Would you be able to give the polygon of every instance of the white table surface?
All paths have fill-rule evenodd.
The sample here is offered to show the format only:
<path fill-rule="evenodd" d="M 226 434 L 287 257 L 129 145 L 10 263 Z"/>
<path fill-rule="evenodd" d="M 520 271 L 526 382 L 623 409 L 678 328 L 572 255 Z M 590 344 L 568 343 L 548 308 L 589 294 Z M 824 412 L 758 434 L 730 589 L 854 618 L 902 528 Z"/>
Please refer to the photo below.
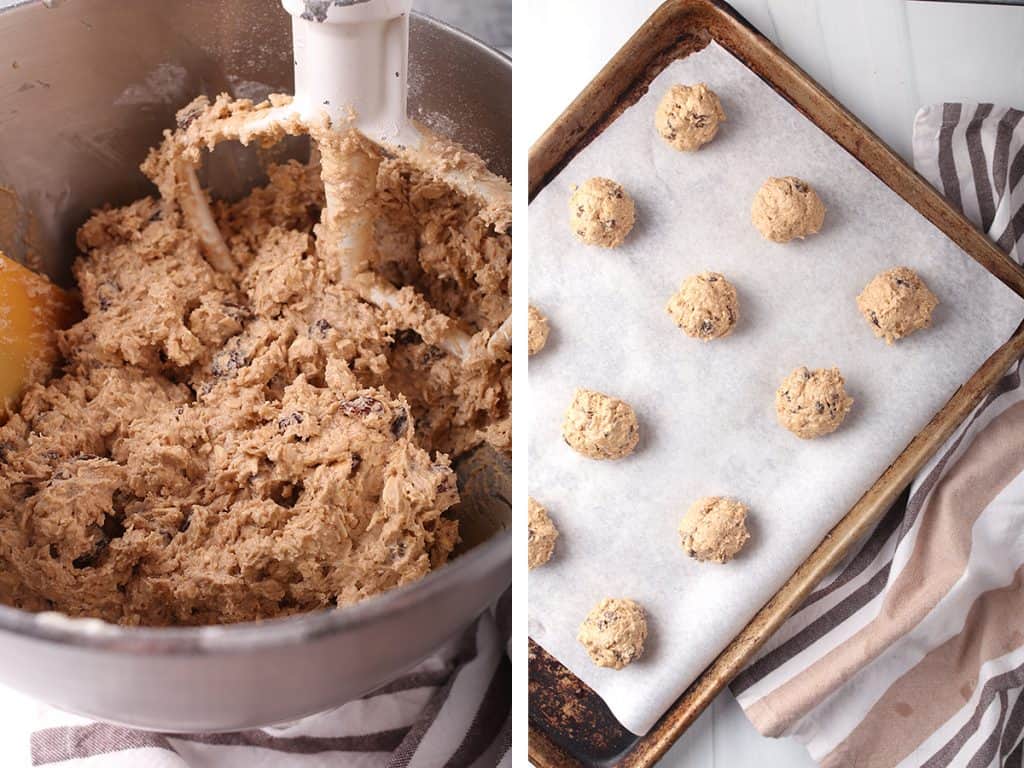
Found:
<path fill-rule="evenodd" d="M 1024 33 L 1024 7 L 888 0 L 731 0 L 734 7 L 903 156 L 910 160 L 912 118 L 920 105 L 945 101 L 988 101 L 1024 108 L 1024 57 L 1020 51 Z M 660 4 L 661 0 L 529 0 L 526 55 L 519 57 L 529 79 L 530 104 L 526 111 L 517 105 L 516 120 L 525 120 L 531 141 L 540 135 L 638 27 Z M 800 743 L 763 738 L 753 729 L 730 694 L 725 691 L 668 753 L 661 764 L 669 768 L 737 768 L 754 765 L 792 768 L 814 765 Z"/>

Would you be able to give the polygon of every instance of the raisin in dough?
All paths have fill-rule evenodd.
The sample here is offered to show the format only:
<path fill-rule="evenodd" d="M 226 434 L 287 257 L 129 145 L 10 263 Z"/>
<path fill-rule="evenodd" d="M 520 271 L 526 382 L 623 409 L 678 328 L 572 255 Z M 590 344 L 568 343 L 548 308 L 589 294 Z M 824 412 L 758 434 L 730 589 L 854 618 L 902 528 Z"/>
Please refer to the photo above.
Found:
<path fill-rule="evenodd" d="M 755 197 L 752 209 L 752 222 L 765 238 L 774 242 L 783 243 L 817 233 L 822 227 L 826 210 L 822 202 L 814 190 L 807 182 L 795 177 L 771 177 L 761 187 Z"/>
<path fill-rule="evenodd" d="M 837 368 L 810 370 L 805 367 L 798 367 L 783 381 L 776 394 L 776 410 L 779 423 L 800 438 L 807 439 L 817 438 L 835 431 L 842 423 L 854 402 L 846 393 L 842 376 Z"/>
<path fill-rule="evenodd" d="M 595 391 L 580 388 L 575 391 L 574 397 L 565 415 L 562 428 L 563 436 L 567 444 L 583 456 L 599 460 L 622 458 L 632 453 L 639 440 L 639 429 L 635 412 L 629 404 L 621 400 Z"/>
<path fill-rule="evenodd" d="M 548 562 L 553 555 L 559 532 L 547 512 L 546 508 L 531 497 L 528 502 L 528 566 L 531 570 Z"/>
<path fill-rule="evenodd" d="M 528 352 L 529 356 L 533 356 L 542 350 L 546 344 L 548 339 L 550 329 L 547 319 L 536 307 L 530 305 L 528 309 Z"/>
<path fill-rule="evenodd" d="M 706 272 L 688 277 L 683 283 L 678 292 L 672 296 L 666 308 L 673 320 L 688 336 L 706 341 L 729 335 L 739 318 L 739 306 L 737 293 L 734 287 L 723 275 L 713 272 Z"/>
<path fill-rule="evenodd" d="M 595 177 L 576 187 L 570 199 L 570 222 L 572 230 L 582 242 L 607 248 L 617 247 L 622 243 L 633 227 L 635 220 L 635 204 L 623 187 L 610 179 Z"/>
<path fill-rule="evenodd" d="M 597 666 L 620 670 L 641 656 L 647 636 L 647 625 L 644 609 L 631 599 L 605 598 L 593 608 L 580 627 L 577 638 Z"/>
<path fill-rule="evenodd" d="M 720 124 L 727 119 L 717 95 L 702 82 L 694 86 L 673 85 L 664 96 L 657 109 L 655 117 L 655 124 L 659 133 L 671 146 L 680 151 L 695 151 L 713 139 L 718 131 Z"/>
<path fill-rule="evenodd" d="M 867 285 L 857 299 L 858 307 L 876 335 L 890 344 L 916 331 L 930 326 L 932 314 L 939 301 L 916 272 L 906 267 L 898 267 L 878 273 Z"/>
<path fill-rule="evenodd" d="M 746 525 L 747 507 L 737 500 L 724 497 L 705 497 L 696 501 L 685 514 L 679 526 L 682 549 L 695 560 L 725 563 L 732 559 L 743 547 L 750 537 Z"/>

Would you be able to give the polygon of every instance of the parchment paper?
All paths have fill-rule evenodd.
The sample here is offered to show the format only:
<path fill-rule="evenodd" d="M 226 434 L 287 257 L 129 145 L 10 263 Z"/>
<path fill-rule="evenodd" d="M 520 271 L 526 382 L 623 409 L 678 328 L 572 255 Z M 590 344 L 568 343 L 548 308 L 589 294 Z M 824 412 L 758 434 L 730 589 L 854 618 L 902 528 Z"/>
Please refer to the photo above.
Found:
<path fill-rule="evenodd" d="M 529 494 L 545 505 L 562 533 L 552 562 L 530 573 L 530 635 L 600 695 L 627 729 L 643 734 L 756 613 L 950 396 L 1012 332 L 1024 313 L 1021 301 L 726 51 L 715 44 L 667 68 L 642 98 L 575 158 L 530 204 L 530 301 L 546 313 L 553 328 L 547 348 L 530 360 Z M 773 394 L 784 376 L 798 365 L 839 367 L 856 402 L 843 428 L 822 440 L 802 441 L 776 425 Z M 941 300 L 934 326 L 890 347 L 873 335 L 855 306 L 855 297 L 878 271 L 901 264 L 915 268 Z M 638 452 L 623 461 L 598 462 L 576 455 L 560 438 L 561 419 L 577 385 L 596 389 L 631 402 L 641 422 Z M 749 504 L 752 538 L 737 560 L 725 565 L 697 563 L 683 555 L 676 532 L 680 518 L 692 500 L 704 495 L 734 495 Z M 645 657 L 620 672 L 594 667 L 574 637 L 591 606 L 607 596 L 634 598 L 648 611 L 650 634 Z M 822 234 L 786 245 L 765 242 L 750 223 L 750 202 L 765 177 L 796 175 L 814 184 L 828 209 Z M 622 248 L 609 250 L 581 245 L 567 227 L 570 187 L 598 174 L 620 181 L 637 201 L 638 223 Z M 724 273 L 739 289 L 741 320 L 733 336 L 706 344 L 684 336 L 663 308 L 686 275 L 710 269 Z M 678 153 L 663 141 L 652 126 L 657 102 L 672 83 L 706 82 L 719 94 L 728 118 L 715 140 L 696 153 Z"/>

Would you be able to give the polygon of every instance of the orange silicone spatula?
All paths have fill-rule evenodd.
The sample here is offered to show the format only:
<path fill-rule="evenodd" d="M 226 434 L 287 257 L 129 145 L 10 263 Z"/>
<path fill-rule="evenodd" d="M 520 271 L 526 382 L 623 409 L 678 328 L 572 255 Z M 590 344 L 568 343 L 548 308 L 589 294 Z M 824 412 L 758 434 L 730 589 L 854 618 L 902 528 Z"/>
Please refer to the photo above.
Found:
<path fill-rule="evenodd" d="M 27 384 L 46 381 L 59 357 L 56 340 L 57 331 L 68 326 L 78 318 L 79 304 L 75 297 L 52 283 L 45 277 L 10 259 L 0 252 L 0 423 L 5 422 Z"/>

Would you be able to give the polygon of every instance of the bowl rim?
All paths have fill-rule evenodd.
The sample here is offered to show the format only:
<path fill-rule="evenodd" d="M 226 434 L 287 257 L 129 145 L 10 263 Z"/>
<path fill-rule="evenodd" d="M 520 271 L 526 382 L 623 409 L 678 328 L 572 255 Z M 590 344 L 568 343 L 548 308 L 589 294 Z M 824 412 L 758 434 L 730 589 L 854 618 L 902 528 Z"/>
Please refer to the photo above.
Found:
<path fill-rule="evenodd" d="M 219 625 L 154 627 L 117 625 L 101 619 L 69 616 L 58 612 L 34 613 L 0 604 L 0 631 L 56 644 L 109 652 L 149 655 L 211 655 L 304 643 L 343 631 L 370 626 L 401 611 L 430 600 L 468 579 L 478 580 L 506 565 L 511 580 L 512 531 L 504 529 L 421 579 L 341 608 L 326 608 L 279 618 Z"/>
<path fill-rule="evenodd" d="M 505 565 L 511 582 L 512 550 L 512 530 L 505 528 L 417 581 L 387 591 L 343 608 L 326 608 L 285 617 L 221 625 L 152 627 L 118 625 L 101 619 L 69 616 L 58 612 L 32 612 L 0 604 L 0 632 L 65 646 L 79 647 L 101 652 L 131 653 L 145 655 L 211 655 L 298 644 L 343 631 L 375 624 L 396 613 L 422 603 L 458 585 L 464 579 L 479 579 Z M 416 20 L 469 44 L 510 70 L 512 58 L 469 34 L 421 12 L 413 11 L 412 15 Z M 38 0 L 17 0 L 0 10 L 0 17 L 28 6 L 35 6 Z"/>

